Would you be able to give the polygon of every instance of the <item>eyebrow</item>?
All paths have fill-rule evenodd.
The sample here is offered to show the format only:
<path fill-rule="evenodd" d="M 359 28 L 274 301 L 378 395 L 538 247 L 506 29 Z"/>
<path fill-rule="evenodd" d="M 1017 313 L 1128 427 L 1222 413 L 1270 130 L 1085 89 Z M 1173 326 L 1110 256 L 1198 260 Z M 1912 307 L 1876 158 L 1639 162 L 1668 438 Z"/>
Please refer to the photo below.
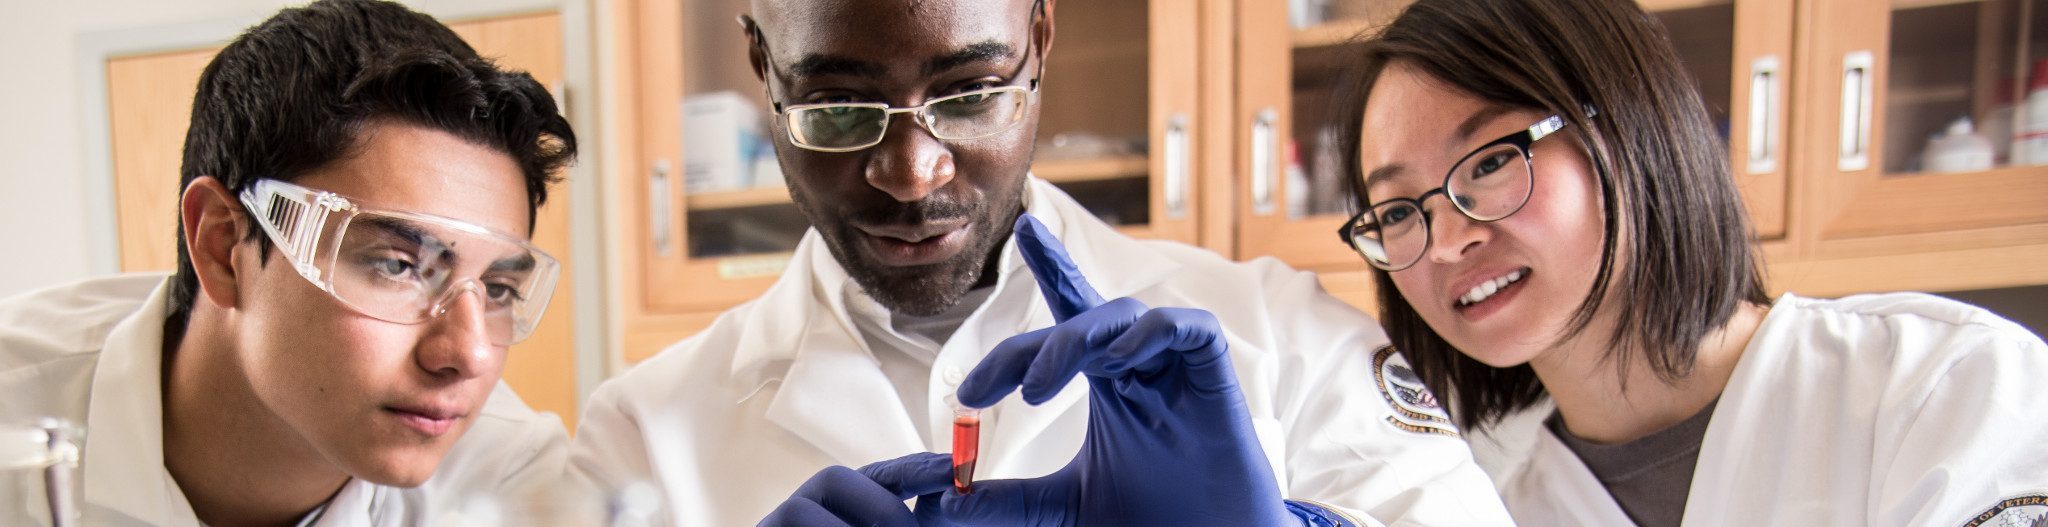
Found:
<path fill-rule="evenodd" d="M 998 63 L 1015 55 L 1015 49 L 1008 44 L 1000 41 L 990 40 L 969 45 L 955 52 L 928 60 L 923 69 L 924 75 L 931 75 L 978 63 Z"/>
<path fill-rule="evenodd" d="M 1454 130 L 1454 142 L 1465 143 L 1485 124 L 1512 111 L 1510 107 L 1498 104 L 1488 104 L 1461 121 Z M 1375 185 L 1400 174 L 1406 167 L 1398 163 L 1393 163 L 1376 168 L 1369 173 L 1365 179 L 1364 188 L 1368 189 Z"/>
<path fill-rule="evenodd" d="M 430 236 L 422 229 L 408 222 L 391 218 L 375 217 L 362 218 L 361 223 L 382 231 L 386 234 L 398 237 L 414 245 L 422 245 Z"/>
<path fill-rule="evenodd" d="M 490 265 L 487 271 L 492 272 L 523 272 L 530 271 L 536 267 L 536 261 L 532 254 L 528 253 L 515 257 L 497 260 Z"/>
<path fill-rule="evenodd" d="M 1479 127 L 1513 110 L 1507 106 L 1498 104 L 1489 104 L 1471 115 L 1461 122 L 1455 130 L 1457 141 L 1462 143 L 1470 139 Z"/>
<path fill-rule="evenodd" d="M 825 76 L 848 76 L 875 78 L 883 76 L 886 70 L 884 66 L 875 62 L 828 54 L 808 54 L 787 68 L 791 75 L 801 78 L 809 78 Z M 1015 47 L 1001 41 L 989 40 L 968 45 L 951 53 L 929 59 L 922 67 L 923 75 L 931 75 L 978 63 L 997 63 L 1016 55 Z"/>
<path fill-rule="evenodd" d="M 371 217 L 361 220 L 363 224 L 377 229 L 389 235 L 396 236 L 418 248 L 423 248 L 430 242 L 441 249 L 438 256 L 452 266 L 459 262 L 459 255 L 451 244 L 444 242 L 413 223 L 393 218 Z"/>
<path fill-rule="evenodd" d="M 1407 169 L 1404 165 L 1397 163 L 1392 163 L 1375 168 L 1367 175 L 1363 188 L 1368 190 L 1372 187 L 1386 180 L 1396 176 Z"/>
<path fill-rule="evenodd" d="M 884 68 L 877 63 L 828 54 L 808 54 L 789 67 L 790 74 L 800 78 L 807 78 L 825 76 L 853 76 L 873 78 L 882 76 Z"/>

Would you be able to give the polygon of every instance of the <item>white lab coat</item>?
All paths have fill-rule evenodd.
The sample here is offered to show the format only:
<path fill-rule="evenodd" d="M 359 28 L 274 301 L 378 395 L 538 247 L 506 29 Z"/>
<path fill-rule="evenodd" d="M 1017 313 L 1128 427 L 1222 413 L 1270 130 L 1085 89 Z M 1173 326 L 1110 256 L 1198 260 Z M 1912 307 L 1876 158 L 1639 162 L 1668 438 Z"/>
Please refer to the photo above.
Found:
<path fill-rule="evenodd" d="M 2048 346 L 2024 328 L 1981 309 L 1930 295 L 1901 293 L 1818 300 L 1786 294 L 1777 300 L 1739 361 L 1705 431 L 1682 522 L 1690 526 L 1835 525 L 1880 526 L 2026 525 L 2048 514 L 2048 390 Z M 1634 526 L 1574 453 L 1540 424 L 1552 410 L 1548 403 L 1513 416 L 1473 440 L 1482 463 L 1497 480 L 1516 520 L 1523 525 Z"/>
<path fill-rule="evenodd" d="M 1014 246 L 1003 249 L 995 292 L 944 344 L 930 371 L 928 413 L 911 416 L 879 366 L 868 348 L 840 300 L 850 281 L 814 231 L 805 235 L 783 276 L 761 297 L 726 312 L 709 327 L 599 387 L 584 410 L 571 453 L 571 471 L 613 488 L 637 481 L 654 484 L 666 501 L 672 525 L 751 525 L 765 516 L 815 472 L 832 465 L 857 466 L 918 452 L 950 452 L 950 412 L 942 401 L 991 348 L 1007 337 L 1053 324 L 1052 318 Z M 1267 259 L 1243 265 L 1182 244 L 1131 240 L 1097 220 L 1062 192 L 1035 178 L 1028 183 L 1027 208 L 1063 241 L 1081 270 L 1106 298 L 1132 296 L 1153 306 L 1193 306 L 1214 311 L 1229 335 L 1230 352 L 1261 439 L 1286 497 L 1328 503 L 1396 525 L 1486 525 L 1508 523 L 1494 488 L 1472 461 L 1466 444 L 1450 434 L 1403 430 L 1372 380 L 1372 354 L 1387 339 L 1374 320 L 1322 292 L 1314 276 Z M 1027 406 L 1014 394 L 984 415 L 977 479 L 1037 477 L 1053 472 L 1073 459 L 1085 432 L 1087 383 L 1078 378 L 1044 406 Z M 910 419 L 928 419 L 930 436 L 920 438 Z"/>
<path fill-rule="evenodd" d="M 194 511 L 164 465 L 162 440 L 161 351 L 170 279 L 153 272 L 94 279 L 0 300 L 0 395 L 0 416 L 17 421 L 34 416 L 59 417 L 85 427 L 79 470 L 83 526 L 198 526 Z M 533 412 L 500 382 L 474 424 L 449 452 L 430 480 L 418 488 L 395 488 L 353 480 L 302 525 L 331 526 L 389 526 L 438 524 L 475 494 L 556 480 L 563 469 L 567 451 L 565 431 L 554 415 Z"/>

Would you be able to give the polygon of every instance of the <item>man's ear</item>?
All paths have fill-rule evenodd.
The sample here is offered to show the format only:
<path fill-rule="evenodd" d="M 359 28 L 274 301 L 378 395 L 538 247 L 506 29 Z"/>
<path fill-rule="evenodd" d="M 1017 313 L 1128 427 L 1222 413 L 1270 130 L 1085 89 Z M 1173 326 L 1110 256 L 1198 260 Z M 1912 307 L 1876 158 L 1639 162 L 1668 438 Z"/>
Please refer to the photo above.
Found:
<path fill-rule="evenodd" d="M 210 176 L 201 176 L 194 179 L 185 189 L 180 202 L 181 225 L 189 258 L 198 282 L 200 297 L 222 308 L 238 308 L 237 270 L 234 255 L 248 227 L 248 217 L 230 191 L 218 180 Z"/>
<path fill-rule="evenodd" d="M 748 57 L 751 68 L 757 79 L 766 82 L 766 58 L 762 51 L 766 48 L 762 44 L 765 37 L 761 32 L 759 25 L 748 14 L 741 14 L 736 19 L 748 46 Z"/>
<path fill-rule="evenodd" d="M 1043 82 L 1046 60 L 1053 42 L 1054 33 L 1054 8 L 1057 0 L 1043 0 L 1043 9 L 1037 24 L 1033 28 L 1033 38 L 1037 39 L 1037 50 L 1039 63 L 1038 72 L 1039 81 Z"/>

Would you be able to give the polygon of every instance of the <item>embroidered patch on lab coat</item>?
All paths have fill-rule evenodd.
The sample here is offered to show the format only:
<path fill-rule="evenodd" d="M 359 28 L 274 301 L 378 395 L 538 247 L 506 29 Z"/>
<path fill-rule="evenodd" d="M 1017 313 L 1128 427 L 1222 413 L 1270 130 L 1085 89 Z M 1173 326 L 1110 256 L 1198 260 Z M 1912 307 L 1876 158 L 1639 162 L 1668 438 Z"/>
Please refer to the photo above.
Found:
<path fill-rule="evenodd" d="M 1411 432 L 1443 434 L 1455 437 L 1459 435 L 1444 408 L 1413 371 L 1405 359 L 1390 345 L 1383 345 L 1375 351 L 1372 359 L 1375 385 L 1395 413 L 1386 419 L 1394 427 Z"/>
<path fill-rule="evenodd" d="M 1982 512 L 1967 519 L 1962 525 L 1968 527 L 2048 527 L 2048 494 L 2038 493 L 2021 495 L 2005 498 Z"/>

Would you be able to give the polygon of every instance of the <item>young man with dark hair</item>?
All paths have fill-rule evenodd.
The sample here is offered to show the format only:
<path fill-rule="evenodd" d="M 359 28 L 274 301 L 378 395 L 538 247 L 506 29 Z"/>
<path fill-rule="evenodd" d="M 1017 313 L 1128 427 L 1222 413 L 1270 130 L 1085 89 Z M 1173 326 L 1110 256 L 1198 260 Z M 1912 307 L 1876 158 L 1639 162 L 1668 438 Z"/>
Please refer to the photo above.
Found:
<path fill-rule="evenodd" d="M 507 347 L 528 335 L 544 307 L 559 270 L 554 259 L 527 242 L 553 173 L 575 157 L 575 137 L 544 88 L 525 73 L 498 69 L 438 22 L 396 4 L 371 0 L 326 0 L 283 11 L 239 36 L 208 65 L 198 85 L 182 166 L 177 273 L 95 279 L 0 301 L 0 413 L 7 418 L 58 417 L 85 426 L 79 502 L 87 525 L 394 525 L 427 523 L 450 504 L 475 494 L 496 494 L 558 476 L 567 440 L 558 419 L 530 410 L 499 381 Z"/>

